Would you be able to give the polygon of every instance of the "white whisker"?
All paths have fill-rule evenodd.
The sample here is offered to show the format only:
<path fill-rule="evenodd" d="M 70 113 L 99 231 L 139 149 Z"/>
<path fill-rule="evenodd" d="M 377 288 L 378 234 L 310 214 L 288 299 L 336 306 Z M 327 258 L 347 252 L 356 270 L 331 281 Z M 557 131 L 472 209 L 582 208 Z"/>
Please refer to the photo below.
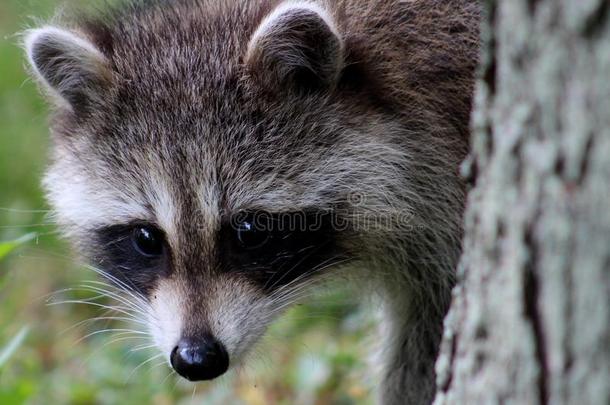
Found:
<path fill-rule="evenodd" d="M 160 353 L 158 354 L 153 356 L 141 363 L 132 370 L 132 371 L 127 378 L 125 382 L 126 383 L 130 380 L 133 375 L 138 369 L 156 359 L 157 359 L 165 354 L 162 353 Z"/>

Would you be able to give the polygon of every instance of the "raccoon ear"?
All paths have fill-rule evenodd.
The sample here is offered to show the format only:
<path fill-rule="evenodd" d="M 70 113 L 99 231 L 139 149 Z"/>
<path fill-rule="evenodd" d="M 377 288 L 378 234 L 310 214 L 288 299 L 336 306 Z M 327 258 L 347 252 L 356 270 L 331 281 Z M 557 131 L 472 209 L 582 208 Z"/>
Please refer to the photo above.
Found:
<path fill-rule="evenodd" d="M 273 86 L 282 85 L 295 85 L 301 88 L 323 88 L 335 85 L 343 65 L 343 43 L 332 16 L 318 5 L 308 2 L 291 2 L 280 5 L 262 21 L 250 39 L 246 56 L 246 63 L 253 75 Z"/>
<path fill-rule="evenodd" d="M 111 72 L 106 57 L 88 40 L 83 36 L 75 32 L 59 28 L 47 26 L 42 28 L 30 30 L 26 32 L 24 44 L 28 59 L 33 69 L 34 73 L 58 103 L 66 105 L 76 111 L 86 108 L 96 95 L 100 93 L 101 88 L 111 80 Z"/>

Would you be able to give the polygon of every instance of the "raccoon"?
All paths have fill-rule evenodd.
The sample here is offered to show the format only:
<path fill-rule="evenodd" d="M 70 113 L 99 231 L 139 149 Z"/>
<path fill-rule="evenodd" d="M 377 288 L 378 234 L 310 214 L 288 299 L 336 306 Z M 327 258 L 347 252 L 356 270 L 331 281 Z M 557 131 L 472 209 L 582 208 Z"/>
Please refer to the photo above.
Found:
<path fill-rule="evenodd" d="M 383 313 L 383 352 L 379 404 L 429 404 L 436 390 L 434 365 L 460 250 L 465 186 L 458 169 L 468 150 L 469 118 L 478 55 L 480 6 L 475 0 L 172 0 L 127 1 L 104 12 L 86 13 L 25 32 L 24 43 L 31 69 L 52 104 L 52 158 L 43 183 L 57 222 L 81 255 L 127 293 L 138 297 L 156 344 L 178 374 L 191 381 L 213 379 L 239 363 L 280 313 L 303 295 L 334 280 L 349 280 L 356 290 L 379 299 Z"/>

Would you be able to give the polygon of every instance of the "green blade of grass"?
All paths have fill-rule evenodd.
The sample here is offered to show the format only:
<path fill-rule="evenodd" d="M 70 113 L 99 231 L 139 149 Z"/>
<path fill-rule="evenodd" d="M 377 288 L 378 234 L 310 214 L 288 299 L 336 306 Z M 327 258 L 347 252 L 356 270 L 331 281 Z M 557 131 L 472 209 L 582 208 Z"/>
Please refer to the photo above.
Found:
<path fill-rule="evenodd" d="M 18 239 L 13 241 L 4 242 L 0 242 L 0 260 L 1 260 L 17 247 L 30 241 L 36 238 L 37 234 L 35 233 L 29 233 Z"/>
<path fill-rule="evenodd" d="M 23 326 L 19 331 L 0 352 L 0 370 L 3 366 L 16 351 L 21 345 L 27 336 L 29 332 L 29 326 Z"/>

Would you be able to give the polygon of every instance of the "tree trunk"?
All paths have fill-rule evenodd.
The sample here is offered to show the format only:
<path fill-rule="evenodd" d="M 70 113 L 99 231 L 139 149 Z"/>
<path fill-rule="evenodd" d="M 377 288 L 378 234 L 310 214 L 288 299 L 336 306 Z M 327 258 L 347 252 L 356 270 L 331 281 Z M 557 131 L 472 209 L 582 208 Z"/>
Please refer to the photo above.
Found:
<path fill-rule="evenodd" d="M 437 365 L 437 404 L 476 404 L 499 403 L 536 404 L 610 404 L 610 2 L 606 0 L 488 0 L 483 31 L 483 59 L 473 119 L 473 151 L 463 170 L 474 182 L 467 205 L 464 250 L 459 271 L 460 279 L 446 323 L 441 353 Z"/>

